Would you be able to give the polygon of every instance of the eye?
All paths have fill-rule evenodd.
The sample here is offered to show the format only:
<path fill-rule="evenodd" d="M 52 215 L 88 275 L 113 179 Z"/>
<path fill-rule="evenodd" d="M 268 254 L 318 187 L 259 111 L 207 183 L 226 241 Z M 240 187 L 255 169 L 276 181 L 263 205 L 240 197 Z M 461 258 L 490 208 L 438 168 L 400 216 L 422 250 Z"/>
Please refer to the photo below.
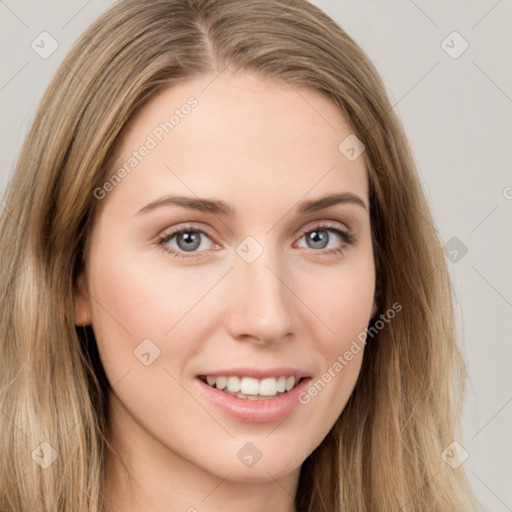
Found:
<path fill-rule="evenodd" d="M 199 257 L 199 253 L 203 252 L 211 248 L 218 249 L 221 247 L 214 242 L 208 230 L 191 225 L 190 225 L 164 233 L 158 240 L 157 244 L 161 246 L 167 252 L 173 256 L 179 258 L 188 258 Z M 342 253 L 343 246 L 352 245 L 356 242 L 355 236 L 350 231 L 341 229 L 336 225 L 327 223 L 323 223 L 302 231 L 299 239 L 299 247 L 305 247 L 300 242 L 304 239 L 307 247 L 323 254 L 337 254 Z"/>
<path fill-rule="evenodd" d="M 176 229 L 163 235 L 158 239 L 158 243 L 162 248 L 175 257 L 181 258 L 194 257 L 193 253 L 202 252 L 208 249 L 210 245 L 219 246 L 212 241 L 207 231 L 191 225 L 180 229 Z"/>
<path fill-rule="evenodd" d="M 353 245 L 356 241 L 355 236 L 347 230 L 344 230 L 335 225 L 327 223 L 323 223 L 303 231 L 299 240 L 299 242 L 304 239 L 306 247 L 317 250 L 327 250 L 326 253 L 341 253 L 341 250 L 344 245 Z M 304 248 L 304 245 L 298 245 Z"/>

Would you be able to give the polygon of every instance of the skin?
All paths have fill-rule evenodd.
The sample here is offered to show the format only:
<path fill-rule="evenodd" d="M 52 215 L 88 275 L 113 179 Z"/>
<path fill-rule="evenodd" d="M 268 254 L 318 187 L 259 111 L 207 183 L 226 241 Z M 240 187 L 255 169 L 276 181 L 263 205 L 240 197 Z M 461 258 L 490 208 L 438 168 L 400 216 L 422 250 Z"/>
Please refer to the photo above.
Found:
<path fill-rule="evenodd" d="M 337 147 L 352 131 L 338 108 L 321 93 L 248 74 L 223 73 L 180 83 L 162 91 L 139 111 L 116 149 L 117 164 L 121 166 L 171 112 L 193 95 L 199 103 L 101 202 L 101 210 L 92 233 L 85 268 L 78 281 L 76 325 L 92 324 L 105 372 L 113 388 L 110 394 L 112 444 L 125 460 L 133 477 L 130 485 L 116 457 L 109 457 L 105 495 L 111 511 L 198 512 L 219 511 L 293 511 L 300 467 L 331 429 L 351 394 L 361 367 L 363 349 L 306 405 L 299 405 L 284 420 L 268 423 L 248 423 L 233 418 L 214 406 L 199 390 L 194 379 L 200 373 L 239 366 L 270 367 L 291 366 L 309 371 L 315 381 L 347 350 L 375 313 L 375 275 L 370 226 L 367 177 L 363 157 L 350 162 Z M 170 205 L 137 215 L 138 210 L 158 198 L 170 194 L 223 200 L 237 210 L 232 218 Z M 194 252 L 181 251 L 187 258 L 172 257 L 164 247 L 180 250 L 177 237 L 159 244 L 157 239 L 173 228 L 186 228 L 188 223 L 211 232 Z M 297 204 L 335 192 L 350 192 L 362 198 L 365 208 L 353 203 L 338 204 L 312 213 L 298 214 Z M 352 232 L 357 241 L 351 246 L 332 231 L 324 231 L 329 247 L 319 249 L 301 230 L 314 231 L 321 221 Z M 151 339 L 161 354 L 147 367 L 133 355 L 143 339 Z M 249 235 L 264 249 L 256 260 L 248 264 L 235 249 Z M 240 462 L 236 453 L 249 441 L 262 453 L 262 458 L 250 469 Z M 336 254 L 328 254 L 329 249 L 342 249 Z"/>

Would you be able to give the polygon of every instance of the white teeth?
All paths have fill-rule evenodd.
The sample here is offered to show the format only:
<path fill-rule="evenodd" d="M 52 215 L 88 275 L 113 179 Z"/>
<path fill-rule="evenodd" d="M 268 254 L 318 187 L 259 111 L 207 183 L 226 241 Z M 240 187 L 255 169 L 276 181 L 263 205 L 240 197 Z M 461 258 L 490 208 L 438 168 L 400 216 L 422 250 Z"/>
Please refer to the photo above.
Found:
<path fill-rule="evenodd" d="M 207 381 L 210 386 L 216 386 L 220 390 L 226 388 L 227 384 L 227 377 L 222 376 L 218 377 L 213 377 L 214 381 L 213 385 L 208 381 L 208 377 L 207 376 Z"/>
<path fill-rule="evenodd" d="M 227 378 L 227 389 L 232 392 L 239 392 L 241 388 L 241 386 L 240 388 L 241 383 L 239 378 L 235 376 L 231 376 Z"/>
<path fill-rule="evenodd" d="M 241 385 L 240 387 L 241 393 L 245 394 L 246 395 L 257 395 L 259 392 L 259 383 L 258 379 L 247 377 L 243 377 L 241 381 Z"/>
<path fill-rule="evenodd" d="M 277 380 L 274 378 L 268 378 L 261 380 L 259 386 L 259 394 L 265 396 L 273 396 L 278 393 L 277 392 Z"/>
<path fill-rule="evenodd" d="M 206 381 L 210 386 L 237 396 L 251 400 L 255 399 L 259 396 L 264 397 L 269 397 L 284 393 L 293 389 L 300 379 L 293 376 L 281 376 L 277 378 L 270 378 L 258 379 L 250 377 L 224 376 L 206 376 Z"/>

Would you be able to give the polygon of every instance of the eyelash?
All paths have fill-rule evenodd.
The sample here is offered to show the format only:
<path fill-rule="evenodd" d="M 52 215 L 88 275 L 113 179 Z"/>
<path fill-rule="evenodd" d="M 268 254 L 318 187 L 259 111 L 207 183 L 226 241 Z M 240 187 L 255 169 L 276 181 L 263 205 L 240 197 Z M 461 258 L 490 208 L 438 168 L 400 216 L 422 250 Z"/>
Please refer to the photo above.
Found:
<path fill-rule="evenodd" d="M 196 232 L 206 236 L 213 240 L 213 237 L 209 230 L 191 225 L 187 225 L 187 226 L 165 233 L 157 239 L 157 244 L 160 246 L 169 254 L 174 257 L 183 259 L 199 257 L 194 253 L 185 256 L 183 252 L 179 252 L 165 245 L 175 236 L 187 232 Z M 300 233 L 299 240 L 305 235 L 314 231 L 322 230 L 323 231 L 331 231 L 337 235 L 348 245 L 353 245 L 357 242 L 355 235 L 351 232 L 347 230 L 343 230 L 336 226 L 327 222 L 323 222 L 310 228 L 305 229 Z M 314 252 L 319 252 L 328 255 L 341 254 L 343 253 L 342 248 L 338 247 L 337 248 L 317 251 L 313 249 Z"/>

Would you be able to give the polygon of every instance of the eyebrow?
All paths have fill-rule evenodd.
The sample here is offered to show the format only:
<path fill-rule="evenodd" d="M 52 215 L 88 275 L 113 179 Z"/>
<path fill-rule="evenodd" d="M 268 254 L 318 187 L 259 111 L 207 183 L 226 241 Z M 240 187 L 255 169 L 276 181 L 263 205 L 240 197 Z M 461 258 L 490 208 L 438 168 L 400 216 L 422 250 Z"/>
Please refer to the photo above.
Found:
<path fill-rule="evenodd" d="M 213 214 L 231 217 L 236 216 L 236 210 L 230 205 L 221 200 L 211 199 L 196 198 L 184 196 L 165 196 L 153 201 L 137 211 L 136 215 L 147 213 L 163 206 L 176 205 L 185 208 Z M 338 204 L 353 204 L 358 205 L 367 211 L 367 207 L 362 199 L 353 193 L 345 192 L 344 193 L 330 194 L 317 199 L 302 202 L 297 208 L 297 213 L 304 214 L 314 212 Z"/>

